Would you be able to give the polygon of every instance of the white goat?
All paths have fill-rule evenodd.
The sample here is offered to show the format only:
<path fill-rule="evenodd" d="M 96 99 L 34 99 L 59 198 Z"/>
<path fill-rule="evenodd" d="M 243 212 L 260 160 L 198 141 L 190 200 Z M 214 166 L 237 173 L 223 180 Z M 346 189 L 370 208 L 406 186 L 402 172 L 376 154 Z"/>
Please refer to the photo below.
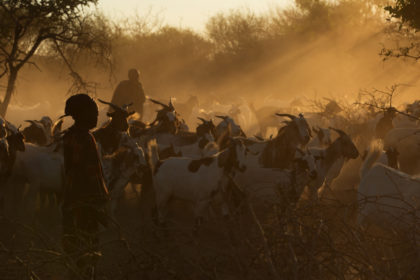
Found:
<path fill-rule="evenodd" d="M 420 215 L 420 179 L 379 163 L 375 163 L 379 151 L 370 154 L 364 163 L 361 169 L 361 180 L 358 191 L 359 212 L 358 215 L 358 225 L 364 225 L 373 224 L 382 228 L 388 231 L 394 231 L 405 234 L 415 232 L 415 238 L 418 243 L 419 233 L 417 226 Z"/>
<path fill-rule="evenodd" d="M 111 155 L 103 156 L 101 160 L 104 172 L 104 176 L 111 196 L 110 210 L 112 215 L 115 215 L 115 211 L 119 200 L 122 196 L 125 188 L 133 178 L 133 176 L 137 176 L 140 181 L 141 181 L 148 166 L 143 151 L 131 137 L 127 133 L 123 133 L 120 143 L 120 149 Z"/>
<path fill-rule="evenodd" d="M 13 168 L 11 177 L 8 181 L 8 192 L 14 197 L 10 201 L 15 204 L 21 199 L 24 192 L 25 184 L 29 185 L 26 204 L 30 212 L 34 214 L 36 198 L 39 192 L 43 192 L 61 194 L 64 182 L 64 159 L 62 153 L 55 151 L 55 146 L 47 147 L 42 147 L 27 143 L 25 146 L 27 151 L 17 153 L 16 161 Z M 120 147 L 125 148 L 125 150 L 119 152 L 101 159 L 104 171 L 105 181 L 110 190 L 111 196 L 111 210 L 113 214 L 117 205 L 117 202 L 127 184 L 134 175 L 142 176 L 143 167 L 147 166 L 145 158 L 142 150 L 128 135 L 124 134 L 121 138 Z"/>
<path fill-rule="evenodd" d="M 60 193 L 62 189 L 64 172 L 63 168 L 64 162 L 62 154 L 54 152 L 54 147 L 42 147 L 27 143 L 25 145 L 25 152 L 18 152 L 16 155 L 16 160 L 12 170 L 12 174 L 7 183 L 7 190 L 9 195 L 12 195 L 12 199 L 7 200 L 15 207 L 20 207 L 19 202 L 23 197 L 24 190 L 26 184 L 29 184 L 28 192 L 26 196 L 26 205 L 30 213 L 34 213 L 37 194 L 42 190 L 49 192 Z"/>
<path fill-rule="evenodd" d="M 155 160 L 152 165 L 155 166 L 153 181 L 159 222 L 163 223 L 165 221 L 168 201 L 173 198 L 189 201 L 194 203 L 194 214 L 197 226 L 200 224 L 204 211 L 208 208 L 213 196 L 221 191 L 225 174 L 235 170 L 243 170 L 246 154 L 246 148 L 239 139 L 232 139 L 227 149 L 211 157 L 195 160 L 187 158 L 170 158 L 160 163 L 156 162 L 156 156 L 152 156 Z"/>
<path fill-rule="evenodd" d="M 281 198 L 288 200 L 289 199 L 296 201 L 300 196 L 304 188 L 309 182 L 317 177 L 316 165 L 314 156 L 308 151 L 304 152 L 300 150 L 297 150 L 293 170 L 287 170 L 275 168 L 267 168 L 251 166 L 247 166 L 246 172 L 240 173 L 235 173 L 234 179 L 236 182 L 250 197 L 255 199 L 264 203 L 279 203 Z"/>
<path fill-rule="evenodd" d="M 354 144 L 349 136 L 341 130 L 333 129 L 340 135 L 328 148 L 309 148 L 312 154 L 319 159 L 317 162 L 317 172 L 318 174 L 317 179 L 310 182 L 309 187 L 311 198 L 315 200 L 318 198 L 318 190 L 323 186 L 329 188 L 333 180 L 339 175 L 344 164 L 347 159 L 353 159 L 357 158 L 359 154 Z"/>
<path fill-rule="evenodd" d="M 229 125 L 231 130 L 231 132 L 230 136 L 236 137 L 237 136 L 245 136 L 245 135 L 241 128 L 233 119 L 228 116 L 215 116 L 223 120 L 216 126 L 216 138 L 219 138 L 228 128 Z"/>

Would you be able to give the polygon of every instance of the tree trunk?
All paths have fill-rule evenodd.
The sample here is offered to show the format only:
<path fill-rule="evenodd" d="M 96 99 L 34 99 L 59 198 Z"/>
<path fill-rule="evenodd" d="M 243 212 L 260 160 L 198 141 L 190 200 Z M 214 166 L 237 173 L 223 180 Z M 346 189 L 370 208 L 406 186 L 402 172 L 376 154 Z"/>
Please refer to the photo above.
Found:
<path fill-rule="evenodd" d="M 13 92 L 14 92 L 16 80 L 18 75 L 18 71 L 14 69 L 11 69 L 9 77 L 5 96 L 3 101 L 1 102 L 0 107 L 0 116 L 5 117 L 7 112 L 7 109 L 11 99 Z"/>

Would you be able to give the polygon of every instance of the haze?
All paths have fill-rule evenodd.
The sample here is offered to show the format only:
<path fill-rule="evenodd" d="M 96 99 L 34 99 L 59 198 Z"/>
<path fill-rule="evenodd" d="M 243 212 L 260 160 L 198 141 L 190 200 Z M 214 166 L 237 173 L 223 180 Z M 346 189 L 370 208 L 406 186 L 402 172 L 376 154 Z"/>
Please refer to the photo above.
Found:
<path fill-rule="evenodd" d="M 134 15 L 136 13 L 143 15 L 150 11 L 159 15 L 165 24 L 174 26 L 194 29 L 196 31 L 203 31 L 206 23 L 209 17 L 221 12 L 225 12 L 234 9 L 246 9 L 251 10 L 256 13 L 262 13 L 273 7 L 285 7 L 294 3 L 290 0 L 279 0 L 275 1 L 271 0 L 144 0 L 140 1 L 134 0 L 122 0 L 118 1 L 112 0 L 103 0 L 99 2 L 98 7 L 103 10 L 105 14 L 112 17 L 121 18 Z"/>
<path fill-rule="evenodd" d="M 224 0 L 209 1 L 195 0 L 166 1 L 162 0 L 121 1 L 101 0 L 98 5 L 108 19 L 98 19 L 100 24 L 105 24 L 112 47 L 114 68 L 111 74 L 102 66 L 96 67 L 94 63 L 81 56 L 74 59 L 76 69 L 88 81 L 96 84 L 94 95 L 109 101 L 117 83 L 127 78 L 127 70 L 133 67 L 139 68 L 146 95 L 167 102 L 170 97 L 178 99 L 174 103 L 183 103 L 192 95 L 199 97 L 201 109 L 209 109 L 214 103 L 245 106 L 253 101 L 257 109 L 267 105 L 283 108 L 296 98 L 304 100 L 327 97 L 353 102 L 361 89 L 383 89 L 394 84 L 410 85 L 399 89 L 395 106 L 418 98 L 418 66 L 412 61 L 392 59 L 384 62 L 379 54 L 384 43 L 392 46 L 393 42 L 384 31 L 387 25 L 382 14 L 377 14 L 366 8 L 364 0 L 346 1 L 337 1 L 337 5 L 324 6 L 324 14 L 316 10 L 299 14 L 288 1 Z M 29 65 L 21 72 L 8 115 L 9 119 L 17 124 L 24 124 L 24 119 L 38 119 L 47 114 L 54 118 L 61 115 L 71 82 L 66 69 L 60 62 L 52 63 L 46 58 L 38 58 L 41 71 Z M 151 24 L 156 14 L 163 24 L 151 29 L 141 29 L 146 24 Z M 255 123 L 254 115 L 250 113 L 249 128 Z M 151 106 L 147 120 L 156 112 Z M 143 17 L 151 8 L 152 18 Z M 283 5 L 286 12 L 280 10 Z"/>

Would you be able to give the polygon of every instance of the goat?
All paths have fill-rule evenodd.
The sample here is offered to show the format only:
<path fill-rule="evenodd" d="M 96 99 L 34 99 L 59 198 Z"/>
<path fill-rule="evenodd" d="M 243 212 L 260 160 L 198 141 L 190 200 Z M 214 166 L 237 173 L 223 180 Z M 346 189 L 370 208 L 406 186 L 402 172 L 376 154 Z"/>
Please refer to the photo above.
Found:
<path fill-rule="evenodd" d="M 150 124 L 152 128 L 151 128 L 153 132 L 158 133 L 164 133 L 177 134 L 181 131 L 186 131 L 189 129 L 185 127 L 185 122 L 179 118 L 179 114 L 176 112 L 171 100 L 170 99 L 169 106 L 163 103 L 153 99 L 148 99 L 152 102 L 161 106 L 162 106 L 162 109 L 158 111 L 155 120 Z"/>
<path fill-rule="evenodd" d="M 246 137 L 246 135 L 238 124 L 236 124 L 234 120 L 228 116 L 221 116 L 219 115 L 215 117 L 222 119 L 222 121 L 217 125 L 216 130 L 216 138 L 219 138 L 226 130 L 229 124 L 231 127 L 231 137 Z"/>
<path fill-rule="evenodd" d="M 4 164 L 0 172 L 1 173 L 0 184 L 4 184 L 7 180 L 11 173 L 16 159 L 17 152 L 25 152 L 24 137 L 22 133 L 21 133 L 19 129 L 9 122 L 5 121 L 4 119 L 0 118 L 0 123 L 4 123 L 5 127 L 6 133 L 3 138 L 3 156 Z M 5 151 L 8 154 L 4 154 Z"/>
<path fill-rule="evenodd" d="M 358 192 L 359 213 L 357 221 L 359 225 L 364 226 L 371 224 L 378 226 L 386 231 L 390 231 L 405 234 L 412 235 L 412 230 L 416 229 L 420 215 L 419 209 L 420 205 L 420 178 L 412 176 L 392 168 L 381 163 L 376 163 L 377 153 L 371 153 L 365 161 L 361 169 L 361 181 L 359 185 Z M 418 230 L 414 235 L 415 241 L 418 242 Z"/>
<path fill-rule="evenodd" d="M 52 192 L 60 194 L 63 186 L 63 168 L 64 162 L 62 154 L 53 152 L 54 147 L 43 147 L 29 143 L 25 143 L 25 152 L 20 152 L 16 154 L 16 160 L 12 170 L 11 175 L 7 183 L 7 190 L 12 199 L 8 200 L 13 203 L 13 207 L 19 209 L 20 207 L 20 202 L 23 197 L 24 190 L 26 184 L 29 184 L 26 203 L 25 204 L 30 213 L 34 213 L 36 198 L 40 191 Z"/>
<path fill-rule="evenodd" d="M 184 157 L 196 158 L 200 158 L 210 156 L 218 151 L 218 147 L 215 141 L 216 129 L 211 119 L 209 122 L 202 118 L 197 118 L 203 122 L 197 126 L 196 133 L 197 139 L 195 143 L 188 145 L 173 145 L 174 151 L 177 154 L 179 154 Z"/>
<path fill-rule="evenodd" d="M 25 152 L 17 154 L 16 162 L 13 168 L 11 177 L 8 181 L 7 188 L 13 199 L 9 200 L 17 206 L 22 196 L 25 184 L 29 184 L 29 190 L 27 196 L 27 205 L 30 212 L 34 213 L 36 198 L 39 192 L 56 194 L 59 198 L 62 192 L 64 181 L 64 160 L 62 152 L 57 151 L 57 147 L 53 146 L 45 147 L 38 146 L 30 143 L 25 143 Z M 114 152 L 112 155 L 105 155 L 101 157 L 101 161 L 104 168 L 104 173 L 105 181 L 110 189 L 111 197 L 111 214 L 113 214 L 116 208 L 118 199 L 121 195 L 125 187 L 134 176 L 142 176 L 143 168 L 147 166 L 143 152 L 131 138 L 125 133 L 121 137 L 119 146 L 122 150 Z"/>
<path fill-rule="evenodd" d="M 324 147 L 328 146 L 332 143 L 330 130 L 327 128 L 320 128 L 322 127 L 315 128 L 315 126 L 312 130 L 315 132 L 316 136 L 308 143 L 308 147 Z"/>
<path fill-rule="evenodd" d="M 213 156 L 196 160 L 185 158 L 170 158 L 158 164 L 156 154 L 149 157 L 155 160 L 152 163 L 153 179 L 158 217 L 159 223 L 164 223 L 166 219 L 167 204 L 171 198 L 176 198 L 192 202 L 194 203 L 194 215 L 197 228 L 201 223 L 204 211 L 208 208 L 213 196 L 221 192 L 225 174 L 230 174 L 237 171 L 241 172 L 245 171 L 245 166 L 246 148 L 240 139 L 231 139 L 226 149 Z"/>
<path fill-rule="evenodd" d="M 22 133 L 24 136 L 26 142 L 36 144 L 40 146 L 45 146 L 51 143 L 52 139 L 52 125 L 53 127 L 52 120 L 47 116 L 43 116 L 40 121 L 34 120 L 25 120 L 31 125 L 23 129 Z"/>
<path fill-rule="evenodd" d="M 279 129 L 278 135 L 273 139 L 269 140 L 263 149 L 259 158 L 259 163 L 264 167 L 279 168 L 284 169 L 290 167 L 296 152 L 297 147 L 306 145 L 309 141 L 311 136 L 311 130 L 303 115 L 299 115 L 298 117 L 288 114 L 277 114 L 277 116 L 286 116 L 292 120 L 287 122 L 285 126 Z"/>
<path fill-rule="evenodd" d="M 329 146 L 326 148 L 308 148 L 314 156 L 321 157 L 317 162 L 317 166 L 318 176 L 316 180 L 312 181 L 309 185 L 310 194 L 312 199 L 316 200 L 318 197 L 318 189 L 322 186 L 329 188 L 332 182 L 340 173 L 345 161 L 348 159 L 354 159 L 359 156 L 359 152 L 351 139 L 346 133 L 341 130 L 333 128 L 329 128 L 339 133 L 339 137 Z"/>
<path fill-rule="evenodd" d="M 290 170 L 274 168 L 267 168 L 251 166 L 252 167 L 247 166 L 246 172 L 242 173 L 235 173 L 234 179 L 237 184 L 242 187 L 245 192 L 251 197 L 263 202 L 272 204 L 279 203 L 279 198 L 284 201 L 288 201 L 296 203 L 300 196 L 304 188 L 309 182 L 317 177 L 317 173 L 315 159 L 308 149 L 305 153 L 298 148 L 293 163 L 293 168 Z"/>
<path fill-rule="evenodd" d="M 368 150 L 365 151 L 365 153 L 362 158 L 364 161 L 368 159 L 368 157 L 371 161 L 373 157 L 374 158 L 376 163 L 381 163 L 395 169 L 399 169 L 399 163 L 398 159 L 399 153 L 397 149 L 393 147 L 388 147 L 388 148 L 384 150 L 381 141 L 376 141 L 371 143 L 371 145 Z"/>
<path fill-rule="evenodd" d="M 127 108 L 131 105 L 131 104 L 120 107 L 116 105 L 99 99 L 101 103 L 109 105 L 113 108 L 114 112 L 106 114 L 111 118 L 111 121 L 103 127 L 100 128 L 94 131 L 93 134 L 97 142 L 101 144 L 101 152 L 104 154 L 111 154 L 117 150 L 119 146 L 120 140 L 122 133 L 127 131 L 129 127 L 127 119 L 129 116 L 134 114 L 136 112 L 128 112 Z"/>
<path fill-rule="evenodd" d="M 143 151 L 131 137 L 127 133 L 123 133 L 119 147 L 121 147 L 111 155 L 104 155 L 101 159 L 103 167 L 104 175 L 110 194 L 111 198 L 110 210 L 112 215 L 115 215 L 115 209 L 116 211 L 118 201 L 123 194 L 124 190 L 128 183 L 134 180 L 132 176 L 136 177 L 137 182 L 143 183 L 144 173 L 148 171 L 148 165 Z"/>

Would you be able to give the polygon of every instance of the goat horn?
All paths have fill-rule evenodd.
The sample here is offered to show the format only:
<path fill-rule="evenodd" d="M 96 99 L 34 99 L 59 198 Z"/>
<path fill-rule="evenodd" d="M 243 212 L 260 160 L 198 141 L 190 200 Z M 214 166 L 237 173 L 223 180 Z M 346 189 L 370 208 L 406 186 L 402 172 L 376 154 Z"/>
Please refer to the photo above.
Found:
<path fill-rule="evenodd" d="M 24 121 L 34 125 L 37 125 L 37 121 L 31 120 L 26 120 Z"/>
<path fill-rule="evenodd" d="M 215 116 L 215 117 L 225 120 L 229 117 L 228 116 L 224 116 L 219 115 Z"/>
<path fill-rule="evenodd" d="M 105 100 L 98 99 L 98 101 L 102 103 L 110 106 L 116 111 L 118 110 L 119 111 L 122 109 L 118 106 L 112 103 L 104 101 Z"/>
<path fill-rule="evenodd" d="M 208 122 L 204 119 L 200 117 L 198 117 L 196 118 L 200 120 L 204 123 Z"/>
<path fill-rule="evenodd" d="M 169 106 L 159 101 L 155 100 L 151 98 L 149 98 L 150 101 L 158 105 L 160 105 L 164 107 L 165 108 L 169 108 Z"/>
<path fill-rule="evenodd" d="M 328 128 L 335 131 L 341 136 L 343 136 L 347 134 L 343 131 L 342 130 L 331 127 Z"/>
<path fill-rule="evenodd" d="M 54 123 L 52 129 L 52 135 L 55 136 L 59 134 L 61 132 L 63 123 L 63 119 L 60 119 Z"/>
<path fill-rule="evenodd" d="M 135 103 L 132 102 L 128 104 L 125 104 L 121 107 L 126 108 L 127 108 L 133 105 Z"/>
<path fill-rule="evenodd" d="M 284 117 L 288 117 L 293 120 L 296 119 L 296 116 L 290 114 L 276 113 L 277 116 Z"/>
<path fill-rule="evenodd" d="M 172 102 L 172 98 L 170 98 L 169 104 L 169 108 L 173 110 L 174 109 L 175 109 Z"/>

